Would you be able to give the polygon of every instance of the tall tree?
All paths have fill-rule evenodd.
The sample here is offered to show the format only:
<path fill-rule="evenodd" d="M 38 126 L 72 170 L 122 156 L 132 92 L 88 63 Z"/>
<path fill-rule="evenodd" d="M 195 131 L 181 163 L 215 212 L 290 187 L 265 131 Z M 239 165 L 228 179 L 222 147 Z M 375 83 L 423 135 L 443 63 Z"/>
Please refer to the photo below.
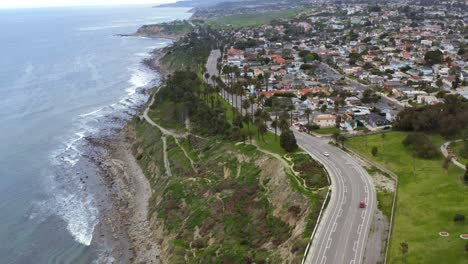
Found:
<path fill-rule="evenodd" d="M 468 184 L 468 162 L 465 166 L 464 180 L 466 184 L 467 182 Z"/>
<path fill-rule="evenodd" d="M 277 140 L 277 129 L 279 125 L 279 121 L 277 117 L 272 121 L 271 126 L 273 129 L 274 127 L 275 141 Z"/>
<path fill-rule="evenodd" d="M 310 125 L 310 115 L 312 112 L 313 111 L 309 108 L 306 108 L 305 111 L 304 111 L 307 116 L 307 124 Z"/>

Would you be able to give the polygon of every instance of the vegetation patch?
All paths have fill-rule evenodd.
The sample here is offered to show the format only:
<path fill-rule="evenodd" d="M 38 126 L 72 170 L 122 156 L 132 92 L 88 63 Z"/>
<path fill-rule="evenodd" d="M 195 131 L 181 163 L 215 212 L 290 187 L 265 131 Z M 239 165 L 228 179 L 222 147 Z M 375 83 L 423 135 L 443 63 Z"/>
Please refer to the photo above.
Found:
<path fill-rule="evenodd" d="M 406 243 L 407 252 L 406 263 L 463 263 L 467 261 L 467 256 L 464 250 L 464 242 L 456 236 L 444 237 L 437 236 L 441 229 L 452 234 L 462 234 L 466 228 L 466 223 L 458 223 L 453 220 L 455 214 L 468 215 L 468 210 L 464 202 L 468 196 L 468 189 L 462 182 L 462 170 L 451 164 L 446 171 L 443 167 L 443 157 L 439 156 L 433 159 L 424 159 L 417 157 L 413 158 L 413 152 L 401 143 L 409 133 L 403 132 L 391 132 L 386 134 L 384 145 L 380 135 L 370 135 L 366 137 L 360 137 L 350 138 L 346 145 L 373 161 L 378 163 L 397 174 L 399 181 L 397 203 L 389 252 L 389 263 L 405 263 L 405 258 L 402 253 L 401 247 L 402 243 Z M 439 146 L 444 142 L 443 137 L 436 135 L 426 135 L 434 145 Z M 380 193 L 378 197 L 382 204 L 389 203 L 390 199 Z M 370 152 L 371 147 L 379 147 L 379 153 L 373 157 Z"/>
<path fill-rule="evenodd" d="M 243 14 L 231 16 L 225 16 L 217 18 L 209 19 L 205 23 L 216 28 L 234 28 L 253 27 L 262 25 L 267 24 L 276 19 L 285 18 L 291 18 L 297 15 L 299 10 L 289 9 L 291 10 L 283 10 L 270 12 L 260 13 Z"/>

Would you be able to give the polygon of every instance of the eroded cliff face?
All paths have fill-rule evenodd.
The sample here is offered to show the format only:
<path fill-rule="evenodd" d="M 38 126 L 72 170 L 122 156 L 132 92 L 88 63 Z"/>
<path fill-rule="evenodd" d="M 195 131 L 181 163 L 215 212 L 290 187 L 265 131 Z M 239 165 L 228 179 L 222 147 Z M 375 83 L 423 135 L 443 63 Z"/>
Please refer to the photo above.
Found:
<path fill-rule="evenodd" d="M 319 205 L 312 202 L 310 196 L 299 192 L 293 185 L 286 165 L 274 157 L 261 153 L 253 145 L 233 144 L 218 137 L 208 138 L 192 137 L 188 140 L 183 138 L 175 139 L 166 135 L 167 153 L 163 153 L 162 132 L 142 121 L 134 120 L 129 126 L 134 132 L 129 140 L 133 143 L 133 152 L 151 185 L 152 195 L 148 205 L 148 215 L 151 225 L 153 239 L 159 244 L 161 252 L 160 263 L 213 263 L 221 261 L 232 263 L 299 263 L 309 240 L 311 218 L 318 209 Z M 167 176 L 164 166 L 164 155 L 169 159 L 172 176 Z"/>

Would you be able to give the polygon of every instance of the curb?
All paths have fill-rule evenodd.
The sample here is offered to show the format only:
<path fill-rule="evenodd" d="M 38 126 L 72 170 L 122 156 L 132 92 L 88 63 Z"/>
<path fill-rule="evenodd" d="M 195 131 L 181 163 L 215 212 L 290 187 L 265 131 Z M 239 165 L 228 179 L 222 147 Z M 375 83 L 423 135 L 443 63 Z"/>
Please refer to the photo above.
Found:
<path fill-rule="evenodd" d="M 390 237 L 391 239 L 394 223 L 394 217 L 395 213 L 397 196 L 398 192 L 398 187 L 399 183 L 398 181 L 398 177 L 396 174 L 377 163 L 372 161 L 351 149 L 347 147 L 345 147 L 346 150 L 353 155 L 354 155 L 360 158 L 369 164 L 388 174 L 395 182 L 395 186 L 396 186 L 393 199 L 392 207 L 392 211 L 390 219 L 389 229 L 386 246 L 384 260 L 384 264 L 386 264 L 388 260 L 388 254 L 390 242 Z"/>

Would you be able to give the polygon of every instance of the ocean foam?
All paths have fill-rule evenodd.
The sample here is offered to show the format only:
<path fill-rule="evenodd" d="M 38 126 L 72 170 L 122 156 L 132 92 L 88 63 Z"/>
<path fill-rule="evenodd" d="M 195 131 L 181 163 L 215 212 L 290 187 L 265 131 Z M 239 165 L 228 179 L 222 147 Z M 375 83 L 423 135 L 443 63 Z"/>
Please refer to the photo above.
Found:
<path fill-rule="evenodd" d="M 137 105 L 142 104 L 147 100 L 147 96 L 137 93 L 138 89 L 150 85 L 157 76 L 154 72 L 148 69 L 143 64 L 139 63 L 130 68 L 131 77 L 128 81 L 129 86 L 125 89 L 126 93 L 119 101 L 110 105 L 101 107 L 77 116 L 74 131 L 68 138 L 63 139 L 63 147 L 53 152 L 51 157 L 51 161 L 55 166 L 58 171 L 55 176 L 50 177 L 50 182 L 46 185 L 51 189 L 50 192 L 55 197 L 45 205 L 53 211 L 49 214 L 55 214 L 65 221 L 67 229 L 77 242 L 87 246 L 91 244 L 94 229 L 99 220 L 99 212 L 94 200 L 94 196 L 85 189 L 83 184 L 77 179 L 83 174 L 77 173 L 75 167 L 82 158 L 82 150 L 80 150 L 85 141 L 83 139 L 88 136 L 98 135 L 100 129 L 99 125 L 106 123 L 105 118 L 114 114 L 124 114 L 128 115 L 128 111 Z M 30 217 L 37 218 L 37 214 L 31 214 Z"/>
<path fill-rule="evenodd" d="M 150 83 L 155 77 L 155 74 L 147 69 L 144 69 L 141 66 L 131 69 L 132 73 L 129 83 L 132 85 L 126 89 L 127 93 L 129 97 L 133 96 L 138 88 L 144 87 Z"/>

